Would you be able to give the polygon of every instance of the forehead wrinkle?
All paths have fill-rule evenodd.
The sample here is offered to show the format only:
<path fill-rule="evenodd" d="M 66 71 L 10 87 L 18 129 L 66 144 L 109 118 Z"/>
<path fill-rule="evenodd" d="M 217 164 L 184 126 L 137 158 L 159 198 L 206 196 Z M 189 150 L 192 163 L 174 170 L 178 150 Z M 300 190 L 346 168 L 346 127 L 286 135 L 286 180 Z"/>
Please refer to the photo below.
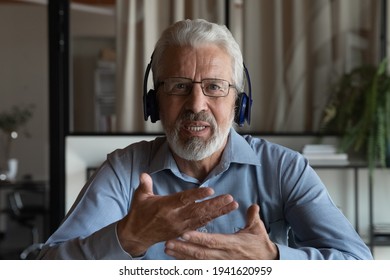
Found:
<path fill-rule="evenodd" d="M 171 47 L 167 49 L 162 60 L 163 64 L 161 68 L 161 79 L 172 77 L 177 77 L 190 78 L 188 79 L 199 81 L 206 78 L 216 78 L 228 80 L 231 80 L 232 76 L 232 72 L 231 67 L 226 67 L 227 63 L 231 63 L 231 60 L 226 51 L 215 45 L 206 45 L 198 48 L 186 47 Z"/>

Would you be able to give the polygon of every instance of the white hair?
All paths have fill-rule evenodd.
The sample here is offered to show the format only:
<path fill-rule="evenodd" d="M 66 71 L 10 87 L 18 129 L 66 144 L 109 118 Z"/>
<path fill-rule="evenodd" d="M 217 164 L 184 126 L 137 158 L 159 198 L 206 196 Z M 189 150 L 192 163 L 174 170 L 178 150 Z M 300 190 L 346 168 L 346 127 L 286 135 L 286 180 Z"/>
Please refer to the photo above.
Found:
<path fill-rule="evenodd" d="M 174 24 L 165 30 L 156 44 L 152 60 L 152 66 L 153 78 L 155 86 L 158 84 L 159 71 L 161 67 L 160 63 L 166 49 L 171 46 L 190 46 L 196 48 L 208 44 L 214 44 L 224 49 L 231 56 L 232 62 L 233 81 L 239 93 L 244 90 L 244 69 L 242 53 L 239 46 L 226 26 L 213 23 L 200 19 L 188 20 L 179 21 Z"/>

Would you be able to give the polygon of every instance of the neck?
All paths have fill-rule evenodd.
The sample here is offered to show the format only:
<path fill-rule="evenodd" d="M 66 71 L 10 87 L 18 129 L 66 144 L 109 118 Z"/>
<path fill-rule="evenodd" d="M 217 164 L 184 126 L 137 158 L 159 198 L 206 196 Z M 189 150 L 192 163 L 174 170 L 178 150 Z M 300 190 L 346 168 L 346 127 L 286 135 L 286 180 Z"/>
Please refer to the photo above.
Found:
<path fill-rule="evenodd" d="M 173 152 L 173 156 L 178 166 L 180 171 L 185 174 L 197 179 L 201 182 L 205 179 L 212 170 L 217 166 L 221 159 L 224 148 L 226 144 L 221 148 L 210 156 L 204 159 L 197 161 L 191 161 L 185 160 L 181 158 L 174 153 Z"/>

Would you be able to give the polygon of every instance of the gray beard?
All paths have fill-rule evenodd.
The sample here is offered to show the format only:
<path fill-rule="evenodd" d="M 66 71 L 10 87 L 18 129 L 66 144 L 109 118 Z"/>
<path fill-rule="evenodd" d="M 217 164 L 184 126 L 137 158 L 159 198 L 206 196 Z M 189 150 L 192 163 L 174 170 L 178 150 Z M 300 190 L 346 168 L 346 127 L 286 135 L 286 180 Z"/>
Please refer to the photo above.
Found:
<path fill-rule="evenodd" d="M 215 118 L 211 115 L 201 112 L 197 114 L 189 112 L 185 114 L 177 121 L 172 129 L 168 129 L 163 123 L 166 132 L 167 140 L 173 152 L 181 158 L 190 161 L 200 161 L 210 156 L 221 148 L 225 141 L 229 133 L 230 127 L 224 129 L 218 128 Z M 185 140 L 179 139 L 179 133 L 182 121 L 187 121 L 185 120 L 200 121 L 205 121 L 210 123 L 212 134 L 211 138 L 206 140 L 196 137 Z M 233 123 L 234 116 L 232 114 L 231 123 Z"/>

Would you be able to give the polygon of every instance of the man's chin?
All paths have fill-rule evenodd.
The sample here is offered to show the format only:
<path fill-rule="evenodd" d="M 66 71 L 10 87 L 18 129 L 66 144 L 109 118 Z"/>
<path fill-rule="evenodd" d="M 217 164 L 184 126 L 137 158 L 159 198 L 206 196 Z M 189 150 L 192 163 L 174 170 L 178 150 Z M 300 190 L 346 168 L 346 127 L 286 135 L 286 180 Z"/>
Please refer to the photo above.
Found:
<path fill-rule="evenodd" d="M 197 137 L 190 138 L 185 143 L 181 142 L 171 145 L 172 149 L 176 155 L 186 160 L 195 161 L 199 161 L 204 159 L 212 155 L 218 150 L 220 145 L 214 141 L 205 141 L 201 138 Z"/>

